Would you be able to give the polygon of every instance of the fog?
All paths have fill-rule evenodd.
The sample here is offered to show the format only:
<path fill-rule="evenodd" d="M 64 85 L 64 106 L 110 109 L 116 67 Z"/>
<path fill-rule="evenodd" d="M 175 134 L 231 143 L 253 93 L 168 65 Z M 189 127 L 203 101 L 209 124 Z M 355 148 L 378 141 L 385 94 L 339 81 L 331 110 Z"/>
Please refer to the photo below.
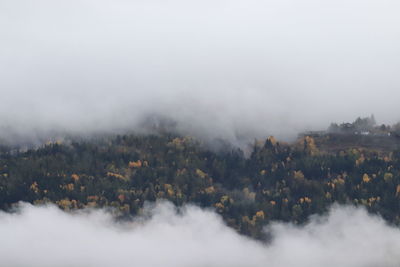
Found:
<path fill-rule="evenodd" d="M 70 0 L 1 0 L 0 5 L 0 137 L 7 139 L 43 136 L 53 131 L 86 134 L 101 132 L 122 132 L 128 130 L 141 130 L 148 117 L 156 118 L 160 116 L 176 121 L 179 132 L 210 138 L 221 138 L 234 142 L 270 135 L 286 139 L 296 136 L 298 131 L 325 128 L 332 122 L 352 121 L 358 116 L 367 116 L 374 114 L 379 122 L 390 124 L 399 121 L 400 77 L 397 72 L 400 68 L 400 2 L 396 0 L 250 0 L 246 1 L 232 0 L 145 0 Z"/>
<path fill-rule="evenodd" d="M 73 214 L 62 212 L 53 206 L 37 207 L 21 203 L 16 214 L 0 212 L 0 265 L 5 266 L 44 266 L 90 266 L 103 267 L 107 266 L 166 267 L 224 267 L 245 266 L 254 267 L 258 266 L 285 267 L 293 266 L 302 267 L 337 267 L 399 266 L 400 230 L 389 226 L 379 217 L 368 215 L 365 210 L 346 206 L 334 206 L 327 215 L 312 218 L 308 224 L 300 227 L 281 223 L 274 223 L 267 229 L 273 236 L 271 243 L 262 243 L 240 235 L 225 225 L 219 215 L 210 210 L 203 210 L 194 206 L 187 206 L 177 210 L 171 203 L 158 203 L 145 209 L 144 215 L 129 223 L 115 223 L 110 214 L 100 210 L 94 211 L 81 211 Z"/>

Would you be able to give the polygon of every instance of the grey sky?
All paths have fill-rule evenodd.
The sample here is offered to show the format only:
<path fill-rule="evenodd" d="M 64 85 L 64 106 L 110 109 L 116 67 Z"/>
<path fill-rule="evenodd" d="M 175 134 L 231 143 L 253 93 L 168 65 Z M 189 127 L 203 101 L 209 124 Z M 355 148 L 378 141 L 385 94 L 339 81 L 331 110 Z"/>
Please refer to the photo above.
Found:
<path fill-rule="evenodd" d="M 374 113 L 380 123 L 394 123 L 400 119 L 398 100 L 400 96 L 400 2 L 393 0 L 323 0 L 247 0 L 162 1 L 158 0 L 78 0 L 65 1 L 57 0 L 1 0 L 0 6 L 0 90 L 2 98 L 0 109 L 0 126 L 9 126 L 23 133 L 36 129 L 44 130 L 61 129 L 89 133 L 98 131 L 136 128 L 147 114 L 161 114 L 177 120 L 183 131 L 213 138 L 222 137 L 234 141 L 240 136 L 251 138 L 273 134 L 283 137 L 294 136 L 299 130 L 325 128 L 332 121 L 347 121 Z"/>

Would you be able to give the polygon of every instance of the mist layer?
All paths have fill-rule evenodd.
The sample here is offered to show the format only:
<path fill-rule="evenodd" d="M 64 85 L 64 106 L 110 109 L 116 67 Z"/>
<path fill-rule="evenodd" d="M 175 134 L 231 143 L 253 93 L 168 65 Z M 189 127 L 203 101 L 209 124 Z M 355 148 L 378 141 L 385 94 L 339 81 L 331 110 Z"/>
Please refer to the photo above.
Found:
<path fill-rule="evenodd" d="M 288 138 L 295 136 L 300 130 L 326 128 L 330 122 L 353 121 L 355 117 L 374 114 L 380 123 L 393 123 L 399 120 L 400 79 L 398 72 L 400 65 L 400 18 L 398 14 L 400 3 L 394 0 L 340 0 L 331 1 L 303 0 L 198 1 L 118 0 L 74 0 L 66 2 L 59 0 L 5 0 L 0 2 L 0 91 L 1 95 L 0 114 L 1 137 L 7 138 L 43 136 L 51 131 L 79 133 L 116 132 L 140 129 L 149 117 L 164 116 L 176 121 L 178 131 L 208 138 L 222 138 L 234 142 L 270 135 Z"/>
<path fill-rule="evenodd" d="M 400 262 L 398 252 L 400 248 L 400 229 L 387 226 L 381 218 L 367 214 L 365 210 L 352 207 L 335 206 L 327 215 L 313 217 L 307 225 L 299 227 L 289 224 L 275 223 L 267 229 L 273 236 L 272 242 L 268 244 L 261 243 L 239 235 L 233 230 L 225 225 L 219 216 L 211 211 L 192 206 L 187 206 L 178 210 L 169 203 L 159 203 L 145 209 L 144 215 L 129 223 L 115 223 L 110 215 L 103 211 L 84 211 L 73 214 L 63 212 L 52 206 L 42 207 L 35 207 L 28 204 L 20 204 L 17 213 L 0 213 L 0 265 L 5 266 L 89 266 L 104 267 L 108 266 L 173 267 L 211 266 L 219 267 L 248 266 L 252 267 L 265 266 L 280 267 L 297 266 L 301 267 L 338 266 L 356 267 L 375 266 L 398 266 Z"/>

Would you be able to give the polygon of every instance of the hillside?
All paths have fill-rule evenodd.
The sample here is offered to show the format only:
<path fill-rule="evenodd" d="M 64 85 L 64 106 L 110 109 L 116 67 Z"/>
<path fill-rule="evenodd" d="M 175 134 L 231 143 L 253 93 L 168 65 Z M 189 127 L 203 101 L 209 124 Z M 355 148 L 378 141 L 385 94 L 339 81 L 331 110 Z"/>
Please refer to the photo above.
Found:
<path fill-rule="evenodd" d="M 400 224 L 400 155 L 399 150 L 382 153 L 346 146 L 344 142 L 336 144 L 340 151 L 327 153 L 326 147 L 335 145 L 335 140 L 323 141 L 306 136 L 293 145 L 281 144 L 272 137 L 254 145 L 250 156 L 246 158 L 241 150 L 237 149 L 215 152 L 192 138 L 164 134 L 160 135 L 133 135 L 110 137 L 95 141 L 75 142 L 64 144 L 53 143 L 24 152 L 11 152 L 4 148 L 0 158 L 0 207 L 9 210 L 14 202 L 25 201 L 37 204 L 51 202 L 66 210 L 79 209 L 89 207 L 113 207 L 116 217 L 127 219 L 131 216 L 140 213 L 145 201 L 154 201 L 158 199 L 167 199 L 178 205 L 193 203 L 214 209 L 223 216 L 227 224 L 241 233 L 262 239 L 261 227 L 273 220 L 291 221 L 300 224 L 306 222 L 310 215 L 323 212 L 334 202 L 366 206 L 370 212 L 379 213 L 390 223 Z M 325 151 L 318 150 L 320 143 Z"/>

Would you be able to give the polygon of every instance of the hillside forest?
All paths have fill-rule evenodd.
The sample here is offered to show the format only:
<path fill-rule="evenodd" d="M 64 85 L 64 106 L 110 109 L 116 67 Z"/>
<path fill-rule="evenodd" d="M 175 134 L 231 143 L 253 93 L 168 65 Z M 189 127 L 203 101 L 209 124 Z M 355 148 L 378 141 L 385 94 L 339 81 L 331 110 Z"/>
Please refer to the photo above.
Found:
<path fill-rule="evenodd" d="M 400 225 L 400 150 L 395 145 L 400 143 L 400 139 L 394 134 L 386 136 L 386 141 L 393 145 L 385 146 L 381 141 L 377 143 L 373 140 L 382 136 L 333 133 L 328 131 L 317 135 L 300 135 L 295 143 L 278 142 L 273 136 L 263 140 L 255 140 L 247 153 L 236 147 L 215 150 L 192 137 L 169 133 L 117 135 L 89 140 L 50 143 L 20 152 L 2 145 L 0 155 L 0 209 L 10 211 L 15 203 L 23 201 L 35 204 L 53 203 L 66 211 L 87 208 L 108 208 L 118 219 L 127 220 L 141 213 L 144 203 L 165 199 L 179 206 L 190 203 L 214 210 L 222 216 L 226 224 L 243 234 L 260 239 L 266 238 L 261 228 L 272 221 L 281 221 L 302 224 L 308 221 L 310 215 L 323 213 L 334 203 L 347 204 L 366 207 L 369 212 L 379 214 L 390 224 Z M 354 141 L 346 143 L 349 138 Z"/>

